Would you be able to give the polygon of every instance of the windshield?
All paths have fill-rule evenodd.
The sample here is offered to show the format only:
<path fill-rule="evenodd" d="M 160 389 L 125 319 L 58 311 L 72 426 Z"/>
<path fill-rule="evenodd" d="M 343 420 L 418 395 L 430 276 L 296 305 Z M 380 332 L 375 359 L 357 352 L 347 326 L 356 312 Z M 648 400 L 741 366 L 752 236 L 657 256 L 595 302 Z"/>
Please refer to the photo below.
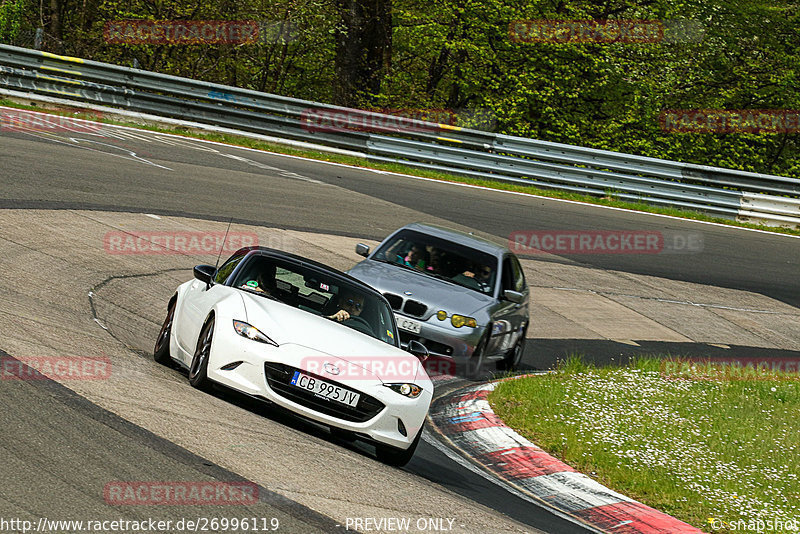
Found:
<path fill-rule="evenodd" d="M 391 310 L 386 303 L 375 295 L 362 289 L 348 280 L 304 263 L 288 261 L 261 255 L 252 255 L 242 266 L 232 283 L 233 287 L 259 295 L 328 319 L 391 345 L 397 346 L 394 323 Z"/>
<path fill-rule="evenodd" d="M 492 294 L 497 276 L 497 259 L 492 255 L 442 239 L 410 230 L 405 230 L 397 234 L 377 250 L 371 259 L 390 263 L 456 284 L 486 294 Z"/>

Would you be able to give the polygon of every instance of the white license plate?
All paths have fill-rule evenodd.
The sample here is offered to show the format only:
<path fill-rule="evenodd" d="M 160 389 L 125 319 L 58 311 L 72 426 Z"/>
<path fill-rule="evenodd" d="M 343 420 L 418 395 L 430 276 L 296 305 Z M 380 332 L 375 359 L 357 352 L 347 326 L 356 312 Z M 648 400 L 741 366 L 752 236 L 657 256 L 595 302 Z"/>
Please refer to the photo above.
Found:
<path fill-rule="evenodd" d="M 317 378 L 306 375 L 296 370 L 290 382 L 290 383 L 290 384 L 315 394 L 321 397 L 348 405 L 352 407 L 356 406 L 361 395 Z"/>
<path fill-rule="evenodd" d="M 395 318 L 397 323 L 398 328 L 409 332 L 416 333 L 420 333 L 421 329 L 421 323 L 417 321 L 401 316 L 395 314 Z"/>

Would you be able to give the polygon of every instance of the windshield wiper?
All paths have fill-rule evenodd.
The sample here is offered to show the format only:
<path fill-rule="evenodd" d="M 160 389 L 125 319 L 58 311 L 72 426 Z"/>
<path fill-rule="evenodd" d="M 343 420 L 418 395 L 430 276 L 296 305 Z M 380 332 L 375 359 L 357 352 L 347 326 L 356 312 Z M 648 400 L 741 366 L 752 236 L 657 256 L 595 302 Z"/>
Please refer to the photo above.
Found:
<path fill-rule="evenodd" d="M 262 291 L 258 291 L 246 288 L 240 287 L 238 289 L 249 292 L 252 294 L 255 294 L 275 301 L 283 303 L 283 301 L 276 297 L 268 294 Z"/>

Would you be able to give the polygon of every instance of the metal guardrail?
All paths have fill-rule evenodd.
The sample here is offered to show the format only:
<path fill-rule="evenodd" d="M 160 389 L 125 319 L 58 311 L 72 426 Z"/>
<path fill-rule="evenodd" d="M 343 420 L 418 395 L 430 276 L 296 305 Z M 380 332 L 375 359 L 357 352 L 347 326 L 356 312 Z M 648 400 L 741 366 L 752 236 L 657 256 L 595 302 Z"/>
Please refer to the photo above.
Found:
<path fill-rule="evenodd" d="M 403 163 L 410 166 L 468 176 L 598 196 L 611 195 L 622 200 L 701 211 L 718 216 L 776 226 L 800 226 L 800 179 L 704 166 L 555 143 L 419 121 L 399 127 L 383 126 L 393 119 L 389 116 L 97 62 L 0 44 L 0 87 L 59 97 L 206 124 L 357 151 L 374 161 Z M 321 117 L 338 121 L 323 125 L 314 121 Z"/>

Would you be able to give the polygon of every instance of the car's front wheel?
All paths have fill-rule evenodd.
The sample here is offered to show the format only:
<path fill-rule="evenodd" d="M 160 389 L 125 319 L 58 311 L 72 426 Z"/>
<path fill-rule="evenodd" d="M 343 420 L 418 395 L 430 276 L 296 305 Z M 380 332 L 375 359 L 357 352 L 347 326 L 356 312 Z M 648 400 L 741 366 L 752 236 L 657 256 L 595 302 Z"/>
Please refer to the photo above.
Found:
<path fill-rule="evenodd" d="M 401 449 L 386 445 L 376 445 L 376 455 L 379 461 L 395 467 L 401 467 L 405 465 L 410 461 L 414 454 L 422 435 L 422 427 L 408 449 Z"/>
<path fill-rule="evenodd" d="M 170 302 L 165 320 L 159 333 L 154 347 L 153 354 L 154 360 L 159 363 L 165 365 L 170 365 L 172 361 L 170 354 L 170 339 L 176 304 L 176 299 L 173 298 Z"/>
<path fill-rule="evenodd" d="M 488 341 L 488 334 L 486 334 L 478 343 L 469 359 L 467 360 L 466 369 L 466 378 L 475 380 L 479 380 L 483 378 L 483 374 L 486 348 Z"/>
<path fill-rule="evenodd" d="M 205 325 L 201 331 L 190 367 L 189 372 L 189 383 L 194 387 L 200 389 L 206 389 L 210 382 L 207 376 L 207 370 L 211 349 L 214 326 L 214 318 L 212 317 Z"/>
<path fill-rule="evenodd" d="M 525 346 L 525 337 L 524 333 L 512 349 L 500 363 L 502 363 L 502 370 L 510 371 L 514 371 L 518 369 L 524 354 Z"/>

